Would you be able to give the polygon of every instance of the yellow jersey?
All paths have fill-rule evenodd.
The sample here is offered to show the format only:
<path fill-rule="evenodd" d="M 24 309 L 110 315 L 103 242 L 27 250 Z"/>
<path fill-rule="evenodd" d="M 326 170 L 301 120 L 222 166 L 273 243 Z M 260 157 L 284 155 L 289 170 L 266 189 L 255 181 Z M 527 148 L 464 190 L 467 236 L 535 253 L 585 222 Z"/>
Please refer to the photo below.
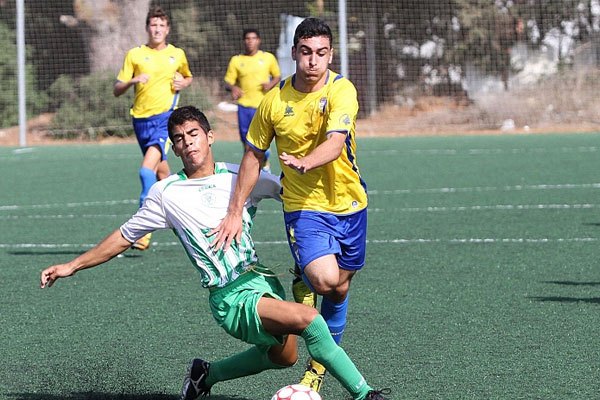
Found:
<path fill-rule="evenodd" d="M 139 46 L 128 51 L 121 69 L 117 77 L 117 81 L 126 82 L 141 74 L 147 74 L 150 78 L 145 84 L 139 83 L 135 85 L 135 97 L 130 113 L 134 118 L 144 118 L 163 113 L 176 107 L 179 100 L 178 92 L 174 90 L 172 84 L 175 72 L 179 72 L 184 78 L 192 76 L 184 51 L 168 43 L 166 48 L 158 51 L 144 45 Z"/>
<path fill-rule="evenodd" d="M 238 100 L 238 104 L 246 107 L 257 108 L 265 93 L 262 87 L 262 83 L 269 82 L 272 78 L 280 76 L 280 68 L 274 55 L 268 52 L 259 51 L 252 56 L 244 55 L 237 55 L 231 58 L 227 70 L 224 80 L 231 85 L 236 85 L 242 89 L 244 93 Z"/>
<path fill-rule="evenodd" d="M 362 210 L 367 206 L 366 184 L 361 177 L 356 158 L 355 125 L 358 109 L 357 93 L 353 84 L 347 79 L 329 69 L 326 84 L 315 93 L 303 93 L 293 89 L 294 74 L 267 93 L 254 116 L 247 135 L 247 142 L 252 146 L 262 151 L 266 151 L 274 137 L 279 155 L 283 152 L 298 157 L 306 156 L 327 139 L 327 134 L 331 132 L 345 132 L 347 136 L 345 144 L 339 157 L 330 163 L 301 174 L 280 162 L 282 170 L 282 198 L 285 212 L 309 210 L 333 213 L 338 215 L 349 214 Z"/>

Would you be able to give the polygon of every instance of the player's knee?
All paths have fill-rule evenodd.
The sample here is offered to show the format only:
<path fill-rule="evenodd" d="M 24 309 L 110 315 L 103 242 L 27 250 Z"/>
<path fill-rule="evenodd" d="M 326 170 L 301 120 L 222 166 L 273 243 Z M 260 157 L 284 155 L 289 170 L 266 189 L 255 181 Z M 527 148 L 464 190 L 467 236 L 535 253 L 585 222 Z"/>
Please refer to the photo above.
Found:
<path fill-rule="evenodd" d="M 311 284 L 317 293 L 321 295 L 328 295 L 336 291 L 339 281 L 336 277 L 326 276 L 319 276 L 315 277 L 311 280 Z"/>
<path fill-rule="evenodd" d="M 303 322 L 306 327 L 311 324 L 314 320 L 319 314 L 318 310 L 316 308 L 308 306 L 304 306 L 306 307 L 303 307 L 303 316 L 302 314 Z"/>
<path fill-rule="evenodd" d="M 295 330 L 302 331 L 308 327 L 314 320 L 319 315 L 319 311 L 315 308 L 304 304 L 295 303 L 294 307 L 294 313 L 295 317 L 294 326 Z"/>
<path fill-rule="evenodd" d="M 340 303 L 342 302 L 347 298 L 349 289 L 349 285 L 340 285 L 335 288 L 335 289 L 331 291 L 328 297 L 333 301 L 336 303 Z"/>

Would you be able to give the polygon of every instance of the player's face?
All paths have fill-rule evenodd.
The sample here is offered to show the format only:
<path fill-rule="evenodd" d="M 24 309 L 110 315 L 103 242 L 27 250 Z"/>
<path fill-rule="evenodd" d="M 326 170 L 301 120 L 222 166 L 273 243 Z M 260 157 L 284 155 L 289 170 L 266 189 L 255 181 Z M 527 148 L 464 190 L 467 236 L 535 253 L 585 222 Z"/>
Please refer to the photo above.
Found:
<path fill-rule="evenodd" d="M 188 175 L 193 174 L 197 171 L 209 168 L 212 170 L 213 164 L 212 152 L 210 147 L 214 141 L 214 131 L 205 132 L 197 121 L 187 121 L 180 125 L 176 126 L 172 135 L 173 145 L 173 151 L 176 156 L 181 157 L 185 170 Z"/>
<path fill-rule="evenodd" d="M 292 48 L 292 57 L 296 62 L 296 81 L 301 87 L 295 87 L 301 91 L 314 91 L 320 89 L 325 81 L 328 68 L 333 56 L 333 50 L 329 38 L 325 36 L 318 36 L 305 39 L 300 39 L 295 47 Z"/>
<path fill-rule="evenodd" d="M 148 34 L 148 40 L 149 44 L 153 47 L 164 44 L 166 42 L 166 38 L 169 32 L 169 26 L 167 20 L 156 17 L 150 19 L 148 25 L 146 26 L 146 30 Z"/>
<path fill-rule="evenodd" d="M 260 39 L 256 33 L 252 32 L 246 34 L 244 38 L 244 44 L 246 49 L 246 53 L 249 55 L 253 55 L 254 54 L 258 51 L 260 43 Z"/>

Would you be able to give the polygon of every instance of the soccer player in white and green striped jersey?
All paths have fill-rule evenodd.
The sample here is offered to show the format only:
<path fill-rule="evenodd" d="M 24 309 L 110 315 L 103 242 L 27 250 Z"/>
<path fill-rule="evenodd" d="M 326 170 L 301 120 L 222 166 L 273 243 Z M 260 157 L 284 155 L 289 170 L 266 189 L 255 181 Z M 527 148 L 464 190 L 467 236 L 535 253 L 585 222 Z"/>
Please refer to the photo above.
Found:
<path fill-rule="evenodd" d="M 143 205 L 138 212 L 95 247 L 68 263 L 50 266 L 41 272 L 41 287 L 52 286 L 57 279 L 70 276 L 78 271 L 101 264 L 128 249 L 137 238 L 158 229 L 172 229 L 180 240 L 193 265 L 200 272 L 202 285 L 210 290 L 209 303 L 214 319 L 228 334 L 255 346 L 228 358 L 210 363 L 200 359 L 192 360 L 183 385 L 181 399 L 187 400 L 207 397 L 215 383 L 274 369 L 292 366 L 297 360 L 296 335 L 303 338 L 312 357 L 323 364 L 351 395 L 354 400 L 385 400 L 384 392 L 372 389 L 343 350 L 334 341 L 324 320 L 313 307 L 285 301 L 285 292 L 279 280 L 270 270 L 259 263 L 251 236 L 252 220 L 258 201 L 264 198 L 279 198 L 280 187 L 278 178 L 268 173 L 262 173 L 244 208 L 242 239 L 225 251 L 212 249 L 210 244 L 214 238 L 207 235 L 226 214 L 239 169 L 237 165 L 214 162 L 211 147 L 214 141 L 214 134 L 204 114 L 191 105 L 174 110 L 168 124 L 174 154 L 182 159 L 184 167 L 182 171 L 153 185 Z"/>

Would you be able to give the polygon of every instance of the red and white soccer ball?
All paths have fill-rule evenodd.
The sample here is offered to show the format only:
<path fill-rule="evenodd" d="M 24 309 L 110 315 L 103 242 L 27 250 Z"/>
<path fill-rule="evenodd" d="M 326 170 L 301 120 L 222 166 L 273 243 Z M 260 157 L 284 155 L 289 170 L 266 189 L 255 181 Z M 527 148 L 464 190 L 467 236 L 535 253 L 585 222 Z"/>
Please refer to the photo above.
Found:
<path fill-rule="evenodd" d="M 289 385 L 282 388 L 270 399 L 272 400 L 322 400 L 322 397 L 316 392 L 309 387 L 297 384 L 292 384 L 294 385 Z"/>

